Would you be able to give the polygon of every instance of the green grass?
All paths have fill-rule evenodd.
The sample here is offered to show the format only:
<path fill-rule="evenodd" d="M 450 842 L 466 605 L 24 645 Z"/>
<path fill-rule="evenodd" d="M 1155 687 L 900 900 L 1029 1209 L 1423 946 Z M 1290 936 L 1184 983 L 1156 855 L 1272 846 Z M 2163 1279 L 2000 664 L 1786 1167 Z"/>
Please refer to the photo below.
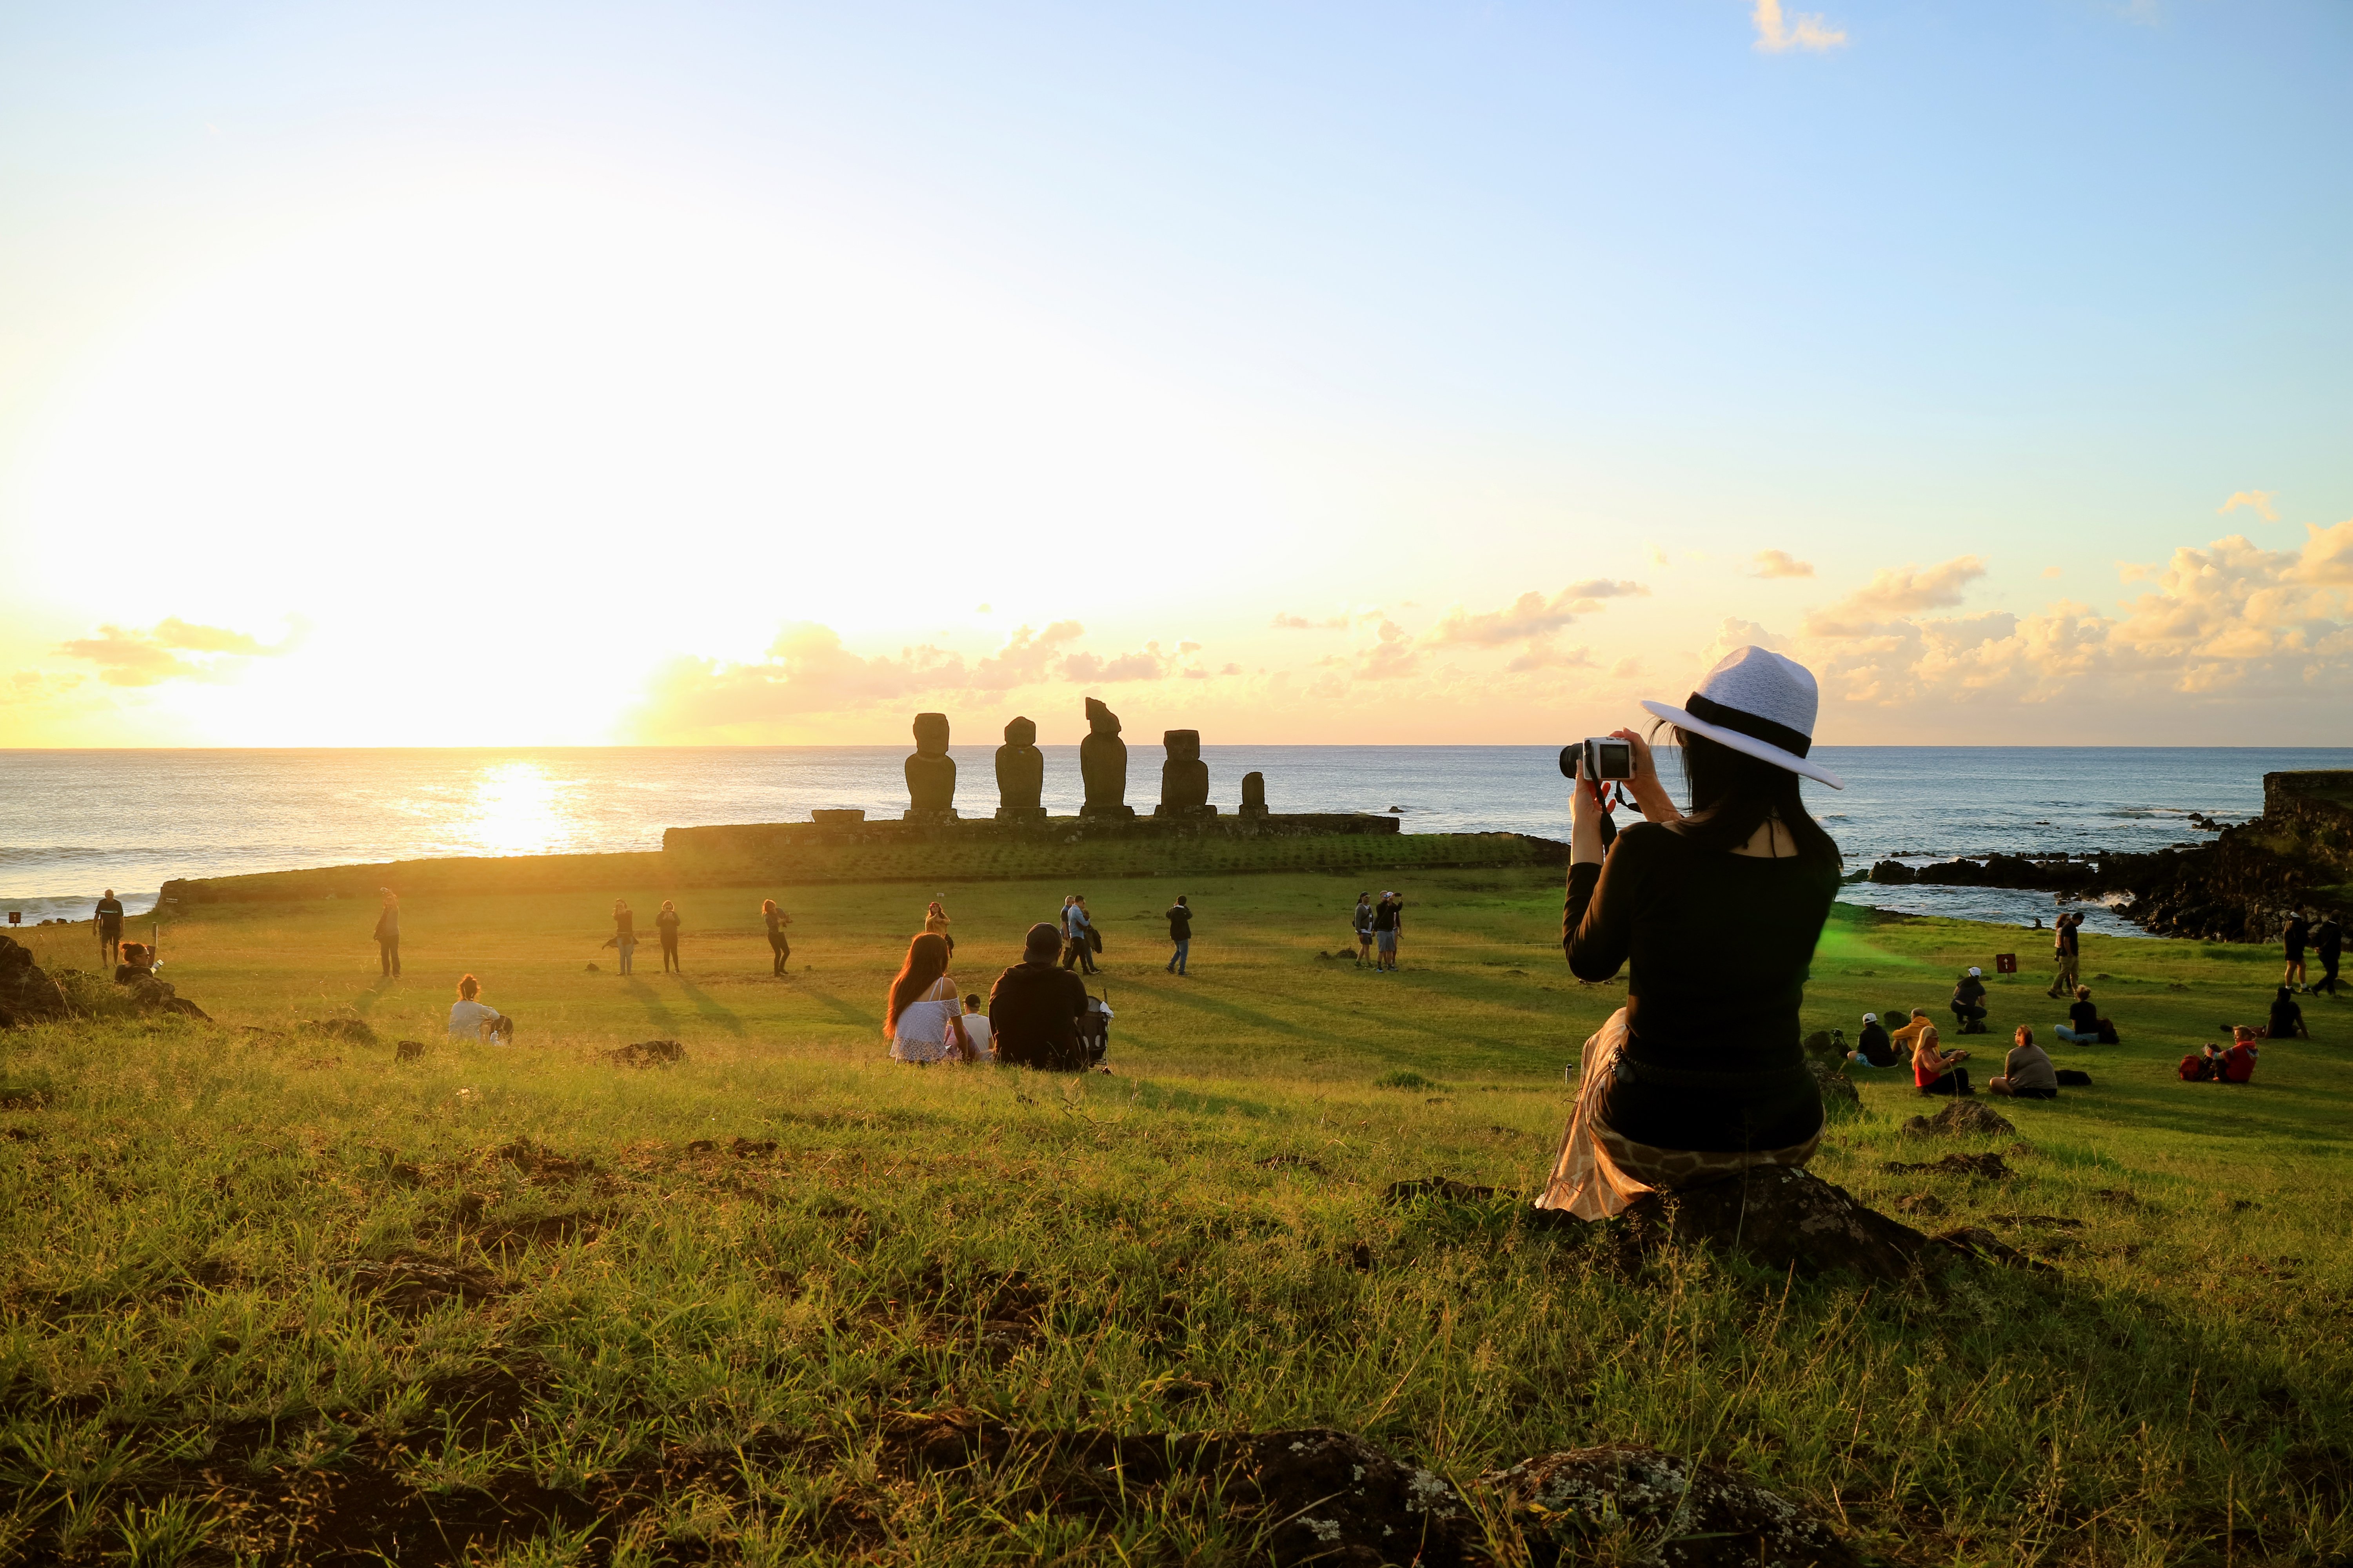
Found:
<path fill-rule="evenodd" d="M 2097 1087 L 2004 1110 L 2028 1146 L 2003 1184 L 1883 1174 L 1917 1102 L 1893 1073 L 1863 1079 L 1864 1116 L 1834 1125 L 1815 1169 L 1878 1205 L 1933 1194 L 1952 1224 L 2052 1214 L 2082 1228 L 2003 1230 L 2059 1271 L 1970 1273 L 1941 1291 L 1786 1279 L 1707 1254 L 1675 1254 L 1630 1277 L 1575 1239 L 1527 1227 L 1514 1202 L 1383 1204 L 1389 1182 L 1432 1175 L 1525 1191 L 1540 1181 L 1567 1102 L 1561 1070 L 1624 992 L 1577 983 L 1559 962 L 1554 879 L 1506 868 L 1415 875 L 1398 975 L 1356 970 L 1346 921 L 1357 881 L 1272 875 L 1085 887 L 1105 930 L 1116 1076 L 1072 1080 L 882 1061 L 881 994 L 932 893 L 955 916 L 960 982 L 982 991 L 1060 885 L 809 889 L 794 896 L 794 973 L 771 979 L 751 896 L 682 892 L 688 976 L 613 974 L 603 910 L 622 894 L 648 919 L 663 889 L 404 900 L 406 980 L 379 984 L 364 903 L 205 905 L 165 930 L 166 973 L 216 1025 L 111 1019 L 0 1036 L 0 1561 L 320 1563 L 368 1542 L 405 1562 L 1248 1562 L 1254 1521 L 1182 1484 L 1090 1503 L 1012 1464 L 939 1472 L 913 1462 L 902 1436 L 917 1418 L 969 1411 L 1035 1432 L 1347 1427 L 1461 1482 L 1535 1452 L 1606 1441 L 1644 1443 L 1732 1463 L 1825 1509 L 1871 1552 L 1918 1563 L 2316 1563 L 2353 1552 L 2353 1259 L 2346 1245 L 2353 1008 L 2314 999 L 2315 1041 L 2271 1046 L 2249 1089 L 2179 1084 L 2170 1064 L 2226 1020 L 2258 1016 L 2274 963 L 2263 950 L 2086 937 L 2084 970 L 2127 1044 L 2053 1053 Z M 1942 1004 L 1957 969 L 2014 944 L 2028 973 L 1991 977 L 1994 1026 L 2056 1022 L 2034 932 L 1840 912 L 1816 957 L 1808 1026 L 1853 1027 L 1862 1010 Z M 462 970 L 523 1026 L 513 1050 L 447 1044 L 438 1024 Z M 1190 978 L 1166 976 L 1160 911 L 1182 890 L 1198 911 Z M 599 1053 L 655 1036 L 686 1042 L 681 1065 L 632 1071 Z M 84 931 L 26 933 L 46 966 L 88 963 Z M 301 1026 L 357 1011 L 381 1037 L 371 1046 Z M 428 1042 L 421 1060 L 395 1064 L 395 1037 Z"/>

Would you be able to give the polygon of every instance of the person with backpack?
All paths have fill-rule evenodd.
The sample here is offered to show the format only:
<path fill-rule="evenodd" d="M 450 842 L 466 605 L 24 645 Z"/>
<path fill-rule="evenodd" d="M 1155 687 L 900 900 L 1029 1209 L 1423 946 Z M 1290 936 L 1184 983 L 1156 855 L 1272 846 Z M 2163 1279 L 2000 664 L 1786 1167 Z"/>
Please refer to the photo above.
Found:
<path fill-rule="evenodd" d="M 2057 1026 L 2054 1032 L 2060 1040 L 2066 1043 L 2083 1045 L 2100 1043 L 2103 1038 L 2098 1010 L 2092 1001 L 2090 988 L 2079 984 L 2074 991 L 2075 999 L 2069 1007 L 2069 1023 Z"/>
<path fill-rule="evenodd" d="M 2031 1026 L 2019 1026 L 2011 1050 L 2006 1056 L 2003 1073 L 1989 1079 L 1987 1087 L 1993 1094 L 2017 1098 L 2052 1100 L 2058 1098 L 2059 1087 L 2055 1067 L 2047 1054 L 2036 1044 Z"/>
<path fill-rule="evenodd" d="M 1180 894 L 1166 913 L 1174 952 L 1166 971 L 1183 978 L 1186 974 L 1191 932 L 1191 914 L 1186 896 Z"/>

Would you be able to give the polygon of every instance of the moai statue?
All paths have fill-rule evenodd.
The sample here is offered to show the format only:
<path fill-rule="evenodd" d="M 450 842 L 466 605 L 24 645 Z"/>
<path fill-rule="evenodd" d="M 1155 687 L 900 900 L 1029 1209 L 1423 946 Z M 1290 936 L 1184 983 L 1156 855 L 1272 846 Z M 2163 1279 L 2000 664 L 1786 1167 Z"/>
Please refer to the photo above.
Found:
<path fill-rule="evenodd" d="M 1042 821 L 1048 816 L 1041 801 L 1045 760 L 1035 743 L 1037 731 L 1035 721 L 1018 716 L 1005 725 L 1005 744 L 996 752 L 996 773 L 1001 803 L 995 815 L 999 821 Z"/>
<path fill-rule="evenodd" d="M 1198 817 L 1216 815 L 1216 807 L 1208 803 L 1209 783 L 1208 764 L 1201 760 L 1198 731 L 1172 729 L 1163 735 L 1167 758 L 1163 766 L 1161 799 L 1155 810 L 1155 817 Z"/>
<path fill-rule="evenodd" d="M 1081 763 L 1085 796 L 1081 816 L 1091 818 L 1130 818 L 1135 814 L 1124 801 L 1127 770 L 1127 747 L 1120 738 L 1121 723 L 1117 716 L 1097 699 L 1088 698 L 1084 706 L 1091 731 L 1081 745 Z"/>
<path fill-rule="evenodd" d="M 957 767 L 948 753 L 951 724 L 944 713 L 919 713 L 912 728 L 918 750 L 905 760 L 903 770 L 912 807 L 904 815 L 905 820 L 941 821 L 956 819 L 954 802 Z"/>
<path fill-rule="evenodd" d="M 1241 783 L 1241 802 L 1239 814 L 1245 817 L 1266 817 L 1269 814 L 1265 799 L 1265 784 L 1262 773 L 1251 772 L 1245 774 Z"/>

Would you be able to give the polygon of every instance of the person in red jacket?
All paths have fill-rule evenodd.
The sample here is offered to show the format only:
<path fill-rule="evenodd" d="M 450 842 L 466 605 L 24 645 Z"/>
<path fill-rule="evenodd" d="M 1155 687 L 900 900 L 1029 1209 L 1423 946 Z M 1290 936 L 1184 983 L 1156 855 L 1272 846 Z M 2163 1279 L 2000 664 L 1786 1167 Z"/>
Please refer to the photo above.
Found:
<path fill-rule="evenodd" d="M 2249 1026 L 2235 1026 L 2233 1032 L 2233 1044 L 2221 1056 L 2219 1081 L 2242 1084 L 2251 1081 L 2258 1054 L 2254 1031 Z"/>

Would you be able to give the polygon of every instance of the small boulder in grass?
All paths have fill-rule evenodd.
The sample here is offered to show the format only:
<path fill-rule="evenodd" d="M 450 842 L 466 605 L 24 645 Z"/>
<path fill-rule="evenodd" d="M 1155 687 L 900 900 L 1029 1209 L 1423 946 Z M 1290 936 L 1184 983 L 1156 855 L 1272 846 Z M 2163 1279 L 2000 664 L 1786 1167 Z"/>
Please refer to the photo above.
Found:
<path fill-rule="evenodd" d="M 1955 1100 L 1934 1117 L 1915 1116 L 1905 1124 L 1904 1131 L 1912 1136 L 1972 1136 L 2017 1138 L 2017 1126 L 1986 1105 L 1972 1100 Z"/>
<path fill-rule="evenodd" d="M 1732 1470 L 1649 1448 L 1615 1445 L 1547 1454 L 1480 1479 L 1482 1486 L 1500 1492 L 1535 1568 L 1595 1562 L 1636 1563 L 1663 1568 L 1749 1568 L 1767 1563 L 1788 1568 L 1857 1568 L 1860 1560 L 1819 1513 Z"/>
<path fill-rule="evenodd" d="M 607 1060 L 620 1066 L 638 1068 L 670 1065 L 684 1060 L 685 1053 L 681 1043 L 674 1040 L 652 1040 L 635 1043 L 604 1053 Z"/>
<path fill-rule="evenodd" d="M 419 1059 L 425 1055 L 426 1047 L 423 1042 L 411 1039 L 403 1039 L 396 1042 L 396 1060 L 404 1062 Z"/>

